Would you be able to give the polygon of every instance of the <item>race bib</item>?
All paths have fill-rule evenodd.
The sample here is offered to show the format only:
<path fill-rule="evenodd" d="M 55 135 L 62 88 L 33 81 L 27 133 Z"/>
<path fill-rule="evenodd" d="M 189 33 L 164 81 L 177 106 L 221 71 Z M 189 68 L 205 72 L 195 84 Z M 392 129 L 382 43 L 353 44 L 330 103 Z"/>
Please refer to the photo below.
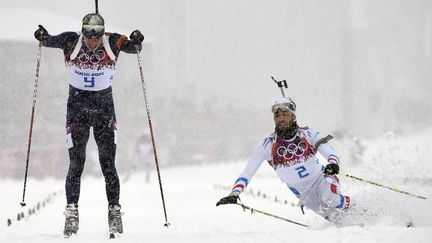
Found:
<path fill-rule="evenodd" d="M 107 88 L 111 86 L 114 72 L 114 70 L 109 68 L 105 68 L 100 70 L 86 69 L 79 69 L 72 65 L 68 67 L 69 71 L 69 83 L 74 87 L 83 90 L 95 91 L 99 91 Z"/>

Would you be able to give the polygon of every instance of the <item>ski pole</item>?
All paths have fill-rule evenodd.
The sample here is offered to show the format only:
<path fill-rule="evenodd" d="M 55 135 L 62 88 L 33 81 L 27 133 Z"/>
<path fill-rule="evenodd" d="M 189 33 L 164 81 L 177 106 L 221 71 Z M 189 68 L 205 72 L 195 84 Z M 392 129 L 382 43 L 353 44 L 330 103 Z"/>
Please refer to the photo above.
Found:
<path fill-rule="evenodd" d="M 137 51 L 137 57 L 139 68 L 144 98 L 147 115 L 150 132 L 153 149 L 153 152 L 156 166 L 159 184 L 161 195 L 162 200 L 165 219 L 165 224 L 163 225 L 167 227 L 171 224 L 168 223 L 165 202 L 162 185 L 160 172 L 157 154 L 153 131 L 152 123 L 151 119 L 149 106 L 147 97 L 146 86 L 143 73 L 143 68 L 140 56 L 140 52 Z"/>
<path fill-rule="evenodd" d="M 285 221 L 291 223 L 308 228 L 310 228 L 310 226 L 294 221 L 283 217 L 279 216 L 266 212 L 256 209 L 250 207 L 245 205 L 242 203 L 237 202 L 236 204 L 242 207 L 244 211 L 247 210 L 249 210 L 252 214 L 255 213 L 259 213 L 268 216 Z"/>
<path fill-rule="evenodd" d="M 408 192 L 398 189 L 380 184 L 376 182 L 371 181 L 366 179 L 361 178 L 351 175 L 343 173 L 339 173 L 342 175 L 349 178 L 353 179 L 379 187 L 388 189 L 396 192 L 414 197 L 422 199 L 426 199 L 428 198 L 418 195 Z"/>
<path fill-rule="evenodd" d="M 37 60 L 34 89 L 33 98 L 32 108 L 31 115 L 29 131 L 28 142 L 27 151 L 26 164 L 24 180 L 23 192 L 22 201 L 20 204 L 22 207 L 26 206 L 25 200 L 25 196 L 27 179 L 29 162 L 31 146 L 32 135 L 34 120 L 35 111 L 37 95 L 38 86 L 39 74 L 40 62 L 41 58 L 42 46 L 42 42 L 39 42 Z"/>

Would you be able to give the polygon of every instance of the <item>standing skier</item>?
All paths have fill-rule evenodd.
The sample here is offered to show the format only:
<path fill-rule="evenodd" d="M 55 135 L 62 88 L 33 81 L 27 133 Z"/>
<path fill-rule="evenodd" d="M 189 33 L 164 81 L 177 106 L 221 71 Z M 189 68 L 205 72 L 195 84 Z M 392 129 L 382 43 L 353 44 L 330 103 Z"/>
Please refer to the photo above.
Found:
<path fill-rule="evenodd" d="M 246 167 L 236 180 L 231 193 L 227 196 L 219 200 L 216 206 L 224 204 L 235 204 L 239 198 L 239 194 L 244 190 L 264 160 L 265 160 L 272 166 L 282 182 L 286 184 L 291 191 L 299 198 L 301 207 L 305 206 L 332 222 L 339 223 L 341 219 L 341 213 L 351 208 L 353 204 L 350 197 L 342 195 L 340 189 L 339 181 L 336 175 L 339 171 L 339 158 L 331 146 L 327 143 L 332 137 L 330 136 L 324 137 L 318 132 L 308 128 L 302 128 L 297 125 L 296 116 L 296 104 L 289 98 L 279 98 L 272 107 L 272 113 L 274 114 L 275 132 L 269 136 L 265 137 L 257 150 L 249 160 Z M 321 164 L 316 156 L 316 152 L 320 152 L 327 161 L 325 167 Z"/>
<path fill-rule="evenodd" d="M 78 201 L 80 194 L 80 182 L 85 162 L 86 148 L 91 126 L 98 148 L 100 165 L 105 179 L 108 204 L 108 220 L 110 233 L 122 233 L 123 231 L 119 200 L 120 184 L 115 165 L 116 143 L 115 139 L 117 127 L 111 85 L 117 59 L 121 51 L 128 53 L 137 53 L 141 50 L 144 37 L 139 30 L 132 31 L 129 39 L 123 35 L 105 32 L 104 20 L 100 14 L 91 13 L 83 16 L 81 32 L 66 32 L 53 36 L 49 35 L 46 29 L 41 24 L 34 34 L 36 39 L 41 42 L 43 46 L 62 49 L 64 54 L 66 67 L 69 73 L 69 96 L 67 104 L 66 132 L 70 161 L 69 169 L 65 184 L 67 203 L 64 213 L 66 217 L 64 231 L 65 237 L 77 233 L 79 226 Z"/>

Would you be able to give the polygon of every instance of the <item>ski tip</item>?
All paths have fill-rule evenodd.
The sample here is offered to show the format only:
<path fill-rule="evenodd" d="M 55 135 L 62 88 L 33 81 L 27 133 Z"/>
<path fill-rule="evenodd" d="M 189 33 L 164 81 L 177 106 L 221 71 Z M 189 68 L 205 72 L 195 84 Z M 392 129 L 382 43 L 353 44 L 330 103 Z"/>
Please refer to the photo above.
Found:
<path fill-rule="evenodd" d="M 406 225 L 407 228 L 412 228 L 414 226 L 413 222 L 408 222 Z"/>
<path fill-rule="evenodd" d="M 111 239 L 115 239 L 116 237 L 114 233 L 110 233 L 109 238 Z"/>

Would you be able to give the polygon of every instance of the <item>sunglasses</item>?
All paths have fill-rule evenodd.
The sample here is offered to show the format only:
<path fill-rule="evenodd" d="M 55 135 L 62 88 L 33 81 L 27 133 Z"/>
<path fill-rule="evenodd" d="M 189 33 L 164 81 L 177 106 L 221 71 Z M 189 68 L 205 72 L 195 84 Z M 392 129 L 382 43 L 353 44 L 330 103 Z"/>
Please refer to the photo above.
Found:
<path fill-rule="evenodd" d="M 99 38 L 103 36 L 105 32 L 104 26 L 102 25 L 83 25 L 82 28 L 82 34 L 86 37 L 88 38 L 95 37 Z"/>
<path fill-rule="evenodd" d="M 272 113 L 274 114 L 278 112 L 279 110 L 282 111 L 289 111 L 293 113 L 295 113 L 296 107 L 296 105 L 292 102 L 288 103 L 282 103 L 274 104 L 272 107 Z"/>

